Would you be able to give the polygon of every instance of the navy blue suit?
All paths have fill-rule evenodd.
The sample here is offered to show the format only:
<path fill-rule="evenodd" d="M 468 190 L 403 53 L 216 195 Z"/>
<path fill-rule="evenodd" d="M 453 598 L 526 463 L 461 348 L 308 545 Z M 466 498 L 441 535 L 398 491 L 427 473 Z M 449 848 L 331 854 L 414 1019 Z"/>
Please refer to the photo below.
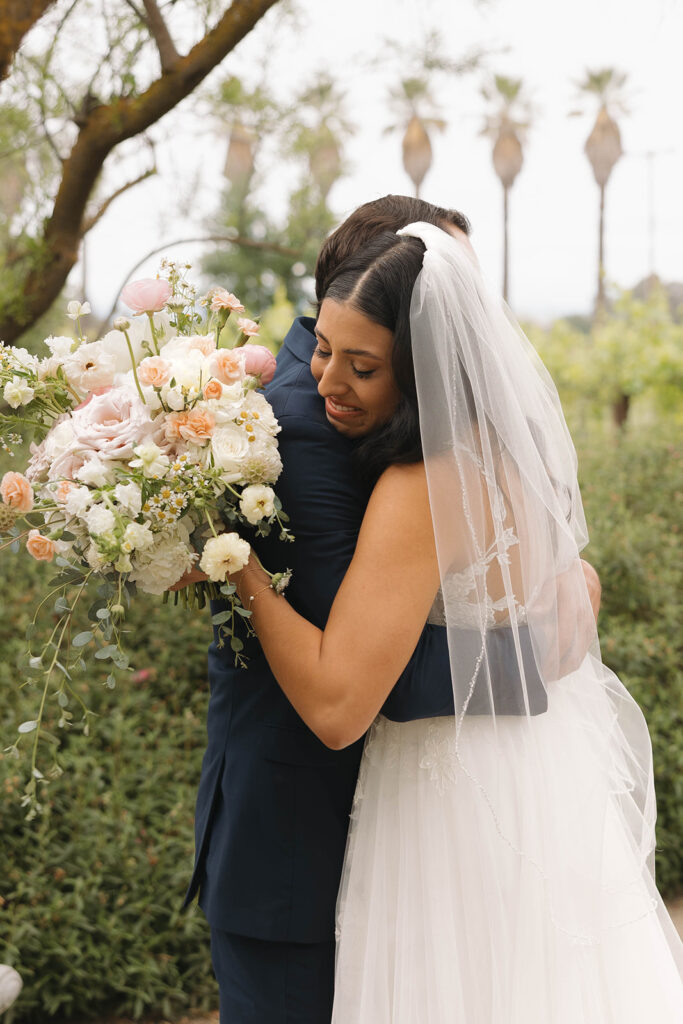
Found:
<path fill-rule="evenodd" d="M 336 895 L 340 879 L 350 812 L 362 750 L 362 740 L 339 752 L 326 748 L 299 717 L 277 684 L 255 639 L 247 643 L 248 668 L 235 669 L 229 646 L 219 649 L 215 638 L 209 650 L 208 746 L 203 763 L 196 810 L 196 862 L 186 901 L 200 889 L 200 903 L 213 930 L 282 943 L 333 944 Z M 315 342 L 310 318 L 298 318 L 293 325 L 279 354 L 277 373 L 266 394 L 282 427 L 279 440 L 284 469 L 276 486 L 297 541 L 291 545 L 278 541 L 277 532 L 254 543 L 260 557 L 272 572 L 290 566 L 294 572 L 286 597 L 297 611 L 322 629 L 353 554 L 368 495 L 352 474 L 352 444 L 329 424 L 309 366 Z M 454 712 L 445 629 L 427 624 L 414 655 L 382 711 L 399 722 Z M 262 1015 L 265 1024 L 281 1018 Z M 223 606 L 213 602 L 214 613 Z"/>

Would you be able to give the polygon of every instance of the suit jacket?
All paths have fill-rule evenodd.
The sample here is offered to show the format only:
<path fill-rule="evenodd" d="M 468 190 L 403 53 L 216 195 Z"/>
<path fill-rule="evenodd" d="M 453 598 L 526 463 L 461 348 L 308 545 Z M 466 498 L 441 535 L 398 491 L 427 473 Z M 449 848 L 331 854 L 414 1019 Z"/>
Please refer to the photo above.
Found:
<path fill-rule="evenodd" d="M 208 743 L 203 762 L 195 816 L 196 844 L 195 868 L 185 903 L 200 889 L 200 903 L 212 927 L 262 939 L 301 942 L 328 941 L 334 937 L 335 906 L 363 740 L 339 752 L 326 748 L 300 718 L 278 686 L 255 639 L 246 642 L 247 669 L 236 669 L 229 646 L 218 648 L 217 629 L 209 653 L 210 698 L 207 723 Z M 352 475 L 352 444 L 328 423 L 310 368 L 314 319 L 300 318 L 295 321 L 279 354 L 277 373 L 266 394 L 282 427 L 279 439 L 284 468 L 276 487 L 297 541 L 285 545 L 274 535 L 254 542 L 259 555 L 272 572 L 290 566 L 294 573 L 286 596 L 296 610 L 323 629 L 337 590 L 350 563 L 369 495 Z M 412 658 L 382 711 L 394 720 L 404 721 L 454 712 L 445 628 L 427 624 Z M 212 602 L 212 613 L 223 609 L 220 602 Z"/>

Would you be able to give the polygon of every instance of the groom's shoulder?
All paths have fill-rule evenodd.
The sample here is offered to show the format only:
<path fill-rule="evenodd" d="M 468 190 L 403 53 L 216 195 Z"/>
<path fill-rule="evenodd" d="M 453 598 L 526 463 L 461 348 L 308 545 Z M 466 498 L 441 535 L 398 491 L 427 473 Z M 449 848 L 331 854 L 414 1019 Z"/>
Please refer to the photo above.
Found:
<path fill-rule="evenodd" d="M 314 319 L 309 317 L 299 317 L 294 322 L 284 341 L 277 359 L 277 369 L 273 379 L 266 389 L 266 396 L 278 420 L 300 418 L 314 425 L 330 429 L 324 413 L 323 405 L 317 390 L 317 385 L 311 373 L 310 360 L 316 343 L 313 331 Z"/>

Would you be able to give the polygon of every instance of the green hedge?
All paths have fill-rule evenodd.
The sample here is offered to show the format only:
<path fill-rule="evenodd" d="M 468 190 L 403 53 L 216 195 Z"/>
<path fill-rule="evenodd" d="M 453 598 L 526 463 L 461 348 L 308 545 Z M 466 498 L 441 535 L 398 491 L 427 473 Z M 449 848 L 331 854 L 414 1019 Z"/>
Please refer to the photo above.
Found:
<path fill-rule="evenodd" d="M 150 669 L 151 678 L 130 677 L 111 692 L 99 680 L 81 681 L 89 702 L 100 715 L 88 740 L 74 731 L 67 738 L 69 772 L 50 784 L 47 814 L 28 825 L 19 806 L 21 762 L 0 760 L 0 791 L 3 795 L 0 873 L 0 961 L 14 963 L 24 975 L 25 991 L 6 1022 L 41 1021 L 112 1012 L 135 1016 L 157 1011 L 169 1017 L 192 1007 L 216 1006 L 217 996 L 211 973 L 207 927 L 199 911 L 179 912 L 193 857 L 192 815 L 205 735 L 205 652 L 209 631 L 208 611 L 187 613 L 143 598 L 131 619 L 136 669 Z M 683 679 L 681 669 L 682 540 L 677 521 L 683 483 L 681 453 L 655 435 L 625 438 L 619 446 L 603 440 L 580 454 L 580 473 L 591 539 L 585 554 L 601 573 L 604 603 L 600 621 L 603 655 L 643 706 L 652 734 L 659 810 L 657 869 L 659 886 L 667 896 L 683 891 Z M 21 557 L 0 558 L 0 694 L 1 747 L 11 742 L 33 696 L 21 689 L 23 638 L 44 570 Z"/>

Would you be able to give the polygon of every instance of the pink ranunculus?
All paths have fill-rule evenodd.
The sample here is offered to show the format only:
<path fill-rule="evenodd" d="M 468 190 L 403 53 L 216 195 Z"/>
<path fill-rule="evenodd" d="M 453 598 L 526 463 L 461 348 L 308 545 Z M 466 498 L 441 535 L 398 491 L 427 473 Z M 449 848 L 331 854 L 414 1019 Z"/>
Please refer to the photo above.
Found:
<path fill-rule="evenodd" d="M 242 350 L 218 349 L 212 356 L 211 368 L 214 375 L 221 383 L 229 385 L 243 378 L 244 374 L 244 358 L 242 354 Z"/>
<path fill-rule="evenodd" d="M 248 337 L 256 336 L 259 332 L 259 325 L 254 321 L 250 319 L 241 317 L 236 320 L 236 324 L 239 330 Z"/>
<path fill-rule="evenodd" d="M 0 494 L 3 502 L 21 513 L 29 512 L 33 508 L 34 498 L 33 489 L 28 479 L 21 473 L 10 471 L 5 473 L 0 484 Z"/>
<path fill-rule="evenodd" d="M 172 288 L 168 281 L 161 279 L 148 279 L 136 280 L 127 285 L 121 292 L 121 300 L 132 310 L 136 313 L 147 313 L 158 312 L 162 310 L 171 296 Z"/>
<path fill-rule="evenodd" d="M 223 389 L 221 382 L 215 378 L 211 378 L 204 386 L 203 391 L 203 397 L 207 400 L 215 400 L 221 397 Z"/>
<path fill-rule="evenodd" d="M 264 346 L 251 344 L 245 346 L 242 350 L 245 355 L 245 373 L 252 376 L 260 376 L 260 381 L 263 386 L 267 385 L 273 378 L 277 366 L 275 357 L 271 351 Z"/>
<path fill-rule="evenodd" d="M 89 403 L 73 413 L 71 419 L 73 434 L 72 454 L 79 453 L 84 461 L 96 454 L 102 461 L 132 458 L 134 446 L 152 441 L 158 443 L 163 430 L 162 423 L 152 421 L 148 407 L 141 402 L 138 395 L 124 387 L 110 389 L 104 394 L 94 396 Z"/>
<path fill-rule="evenodd" d="M 50 539 L 41 535 L 37 529 L 32 529 L 29 533 L 26 546 L 29 553 L 37 560 L 51 561 L 55 553 L 55 543 Z"/>
<path fill-rule="evenodd" d="M 166 360 L 157 356 L 147 357 L 141 361 L 138 367 L 138 378 L 143 385 L 160 388 L 170 380 L 172 373 L 172 365 Z"/>

